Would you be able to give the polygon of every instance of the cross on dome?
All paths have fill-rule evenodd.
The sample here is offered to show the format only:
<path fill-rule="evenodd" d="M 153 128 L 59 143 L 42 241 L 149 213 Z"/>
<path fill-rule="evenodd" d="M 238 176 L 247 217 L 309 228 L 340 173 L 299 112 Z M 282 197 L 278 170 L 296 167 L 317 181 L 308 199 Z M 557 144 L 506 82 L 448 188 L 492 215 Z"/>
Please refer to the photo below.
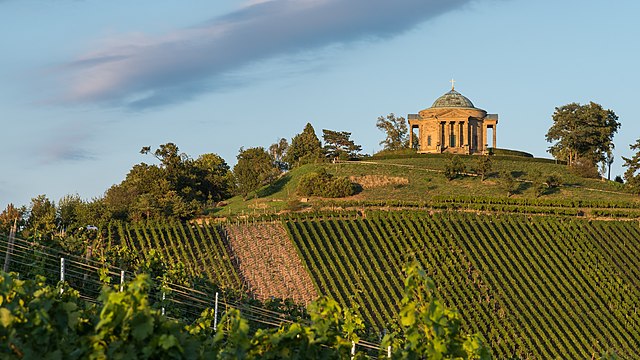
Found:
<path fill-rule="evenodd" d="M 454 90 L 454 85 L 456 81 L 452 78 L 450 81 L 452 85 L 452 88 L 450 89 Z"/>

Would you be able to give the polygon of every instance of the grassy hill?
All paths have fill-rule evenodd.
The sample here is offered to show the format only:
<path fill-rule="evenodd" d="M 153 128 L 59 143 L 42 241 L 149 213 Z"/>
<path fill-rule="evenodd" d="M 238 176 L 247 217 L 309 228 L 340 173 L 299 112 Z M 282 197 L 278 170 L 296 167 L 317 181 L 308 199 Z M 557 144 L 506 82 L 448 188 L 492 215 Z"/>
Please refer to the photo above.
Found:
<path fill-rule="evenodd" d="M 221 216 L 275 213 L 300 207 L 296 202 L 301 199 L 296 190 L 301 176 L 322 167 L 332 174 L 349 177 L 355 182 L 361 184 L 361 190 L 354 196 L 333 200 L 337 203 L 381 201 L 432 202 L 445 197 L 459 197 L 468 196 L 490 198 L 507 198 L 508 194 L 501 182 L 500 174 L 506 171 L 511 173 L 517 184 L 517 190 L 509 199 L 534 199 L 559 202 L 574 201 L 613 204 L 621 208 L 635 208 L 640 203 L 638 199 L 626 192 L 623 185 L 615 182 L 584 178 L 572 172 L 566 165 L 556 164 L 553 160 L 508 156 L 492 156 L 492 168 L 484 182 L 472 172 L 478 160 L 478 156 L 459 156 L 466 168 L 466 175 L 451 181 L 447 180 L 443 174 L 446 162 L 450 160 L 447 155 L 413 155 L 384 158 L 373 158 L 361 161 L 315 164 L 306 165 L 288 172 L 272 185 L 259 190 L 252 199 L 247 200 L 237 197 L 230 199 L 226 207 L 214 209 L 213 216 Z M 560 180 L 561 186 L 550 190 L 540 197 L 536 196 L 535 183 L 553 174 Z M 303 206 L 319 208 L 327 202 L 322 199 L 309 199 Z"/>

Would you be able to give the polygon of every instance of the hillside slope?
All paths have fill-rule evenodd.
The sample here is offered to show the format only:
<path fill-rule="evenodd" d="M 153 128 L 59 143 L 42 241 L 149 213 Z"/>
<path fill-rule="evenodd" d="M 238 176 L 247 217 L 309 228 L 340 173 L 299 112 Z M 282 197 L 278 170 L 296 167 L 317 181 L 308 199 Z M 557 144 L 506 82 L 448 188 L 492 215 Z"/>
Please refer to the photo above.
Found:
<path fill-rule="evenodd" d="M 611 181 L 584 178 L 577 175 L 566 166 L 544 159 L 492 156 L 492 168 L 484 181 L 474 173 L 479 157 L 475 156 L 461 156 L 460 159 L 465 167 L 465 175 L 450 181 L 443 174 L 446 163 L 450 161 L 450 157 L 446 155 L 422 155 L 418 156 L 331 163 L 309 164 L 288 172 L 272 185 L 263 188 L 256 192 L 255 196 L 247 200 L 237 197 L 231 198 L 226 206 L 213 209 L 212 216 L 258 215 L 293 210 L 302 207 L 320 208 L 325 200 L 313 198 L 302 204 L 296 203 L 303 198 L 296 191 L 300 178 L 304 175 L 322 168 L 332 174 L 349 177 L 354 182 L 360 185 L 360 191 L 354 196 L 332 200 L 336 202 L 399 201 L 420 202 L 429 201 L 442 196 L 466 196 L 519 199 L 540 199 L 544 200 L 605 202 L 609 204 L 622 203 L 621 207 L 640 207 L 640 199 L 626 191 L 624 185 Z M 544 182 L 549 176 L 554 176 L 560 181 L 560 186 L 546 190 L 540 197 L 535 188 L 540 182 Z M 510 195 L 504 186 L 503 175 L 507 171 L 515 180 L 515 191 Z"/>

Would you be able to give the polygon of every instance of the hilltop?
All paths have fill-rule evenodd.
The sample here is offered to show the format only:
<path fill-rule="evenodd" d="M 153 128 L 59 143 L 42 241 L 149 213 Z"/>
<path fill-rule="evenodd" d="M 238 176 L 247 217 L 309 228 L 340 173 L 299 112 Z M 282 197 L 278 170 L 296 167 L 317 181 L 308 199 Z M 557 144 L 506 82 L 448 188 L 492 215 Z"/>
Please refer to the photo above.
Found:
<path fill-rule="evenodd" d="M 444 175 L 444 169 L 453 156 L 444 154 L 414 154 L 374 156 L 357 161 L 341 161 L 333 163 L 307 164 L 287 172 L 271 185 L 261 188 L 246 200 L 239 196 L 229 199 L 224 206 L 213 211 L 214 216 L 271 214 L 312 209 L 317 210 L 330 203 L 332 207 L 375 206 L 411 204 L 428 204 L 440 202 L 444 199 L 487 198 L 513 203 L 527 201 L 531 204 L 541 203 L 565 206 L 568 202 L 574 204 L 586 204 L 590 207 L 636 208 L 640 203 L 622 184 L 612 181 L 582 177 L 567 165 L 548 159 L 518 156 L 490 156 L 492 167 L 483 181 L 474 171 L 480 156 L 472 155 L 456 155 L 465 166 L 464 174 L 453 180 L 448 180 Z M 301 196 L 297 191 L 301 176 L 321 169 L 337 176 L 345 176 L 358 185 L 358 190 L 355 195 L 342 198 L 328 199 Z M 542 195 L 536 193 L 536 186 L 552 175 L 558 180 L 558 187 L 546 189 Z M 505 172 L 511 173 L 515 181 L 513 192 L 509 194 L 501 178 Z"/>

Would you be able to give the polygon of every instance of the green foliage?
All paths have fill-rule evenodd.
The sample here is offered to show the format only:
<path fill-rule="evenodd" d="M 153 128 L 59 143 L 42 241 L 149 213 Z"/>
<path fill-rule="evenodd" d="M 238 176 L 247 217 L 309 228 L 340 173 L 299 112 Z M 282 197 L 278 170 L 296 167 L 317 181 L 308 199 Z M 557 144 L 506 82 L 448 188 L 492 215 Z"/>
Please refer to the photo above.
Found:
<path fill-rule="evenodd" d="M 0 234 L 9 234 L 11 227 L 15 224 L 20 227 L 24 225 L 24 216 L 26 212 L 26 208 L 24 207 L 17 208 L 10 202 L 5 209 L 0 213 Z"/>
<path fill-rule="evenodd" d="M 151 154 L 160 161 L 160 165 L 150 165 L 143 163 L 135 165 L 120 184 L 112 186 L 105 194 L 104 203 L 111 219 L 136 221 L 154 218 L 174 218 L 187 219 L 204 210 L 205 207 L 214 207 L 215 203 L 231 196 L 235 186 L 230 168 L 221 157 L 215 154 L 202 154 L 195 161 L 184 153 L 180 153 L 178 147 L 173 142 L 162 145 L 152 153 L 150 147 L 142 147 L 141 154 Z"/>
<path fill-rule="evenodd" d="M 238 161 L 232 170 L 235 177 L 239 194 L 246 198 L 249 193 L 257 190 L 261 187 L 269 184 L 276 180 L 281 171 L 275 166 L 271 157 L 264 148 L 260 147 L 250 148 L 245 150 L 241 148 L 237 157 Z"/>
<path fill-rule="evenodd" d="M 571 166 L 579 158 L 587 159 L 593 164 L 605 160 L 614 149 L 613 137 L 620 127 L 617 115 L 611 110 L 605 110 L 598 104 L 591 102 L 587 105 L 581 105 L 577 103 L 572 103 L 556 108 L 552 118 L 554 123 L 546 135 L 547 142 L 557 142 L 549 148 L 549 152 L 557 159 L 566 160 Z"/>
<path fill-rule="evenodd" d="M 444 171 L 444 175 L 446 179 L 450 181 L 459 177 L 463 173 L 465 172 L 465 166 L 458 155 L 453 155 L 446 160 Z"/>
<path fill-rule="evenodd" d="M 624 179 L 626 182 L 627 186 L 637 193 L 640 193 L 640 139 L 638 139 L 635 144 L 629 145 L 630 149 L 636 151 L 631 158 L 623 157 L 624 162 L 623 166 L 627 168 L 624 174 Z"/>
<path fill-rule="evenodd" d="M 336 159 L 337 158 L 345 160 L 356 158 L 360 155 L 357 154 L 361 151 L 361 146 L 355 144 L 353 140 L 350 139 L 351 133 L 343 131 L 335 131 L 323 129 L 323 139 L 325 143 L 324 152 L 328 158 Z"/>
<path fill-rule="evenodd" d="M 447 308 L 442 301 L 435 296 L 436 287 L 432 279 L 428 277 L 424 269 L 417 263 L 412 263 L 405 268 L 406 277 L 404 283 L 404 293 L 400 304 L 399 323 L 395 331 L 387 335 L 383 341 L 383 347 L 392 346 L 392 359 L 442 359 L 446 358 L 467 359 L 491 359 L 491 353 L 480 334 L 464 335 L 460 333 L 461 319 L 459 313 L 455 310 Z"/>
<path fill-rule="evenodd" d="M 324 157 L 321 143 L 315 133 L 313 126 L 309 123 L 307 123 L 302 133 L 298 134 L 294 136 L 284 158 L 284 159 L 292 168 L 300 166 L 305 164 L 318 162 L 323 160 Z"/>
<path fill-rule="evenodd" d="M 508 197 L 509 196 L 513 195 L 518 191 L 519 185 L 518 183 L 515 179 L 510 171 L 502 171 L 499 178 L 501 186 L 506 192 Z"/>
<path fill-rule="evenodd" d="M 45 285 L 45 278 L 39 277 L 34 280 L 18 280 L 15 274 L 0 273 L 0 357 L 4 358 L 45 359 L 77 359 L 82 358 L 85 334 L 90 330 L 89 318 L 90 314 L 82 311 L 78 304 L 78 293 L 67 287 L 61 287 L 65 291 L 60 295 L 60 289 Z"/>
<path fill-rule="evenodd" d="M 282 171 L 288 170 L 289 166 L 285 160 L 289 147 L 288 141 L 284 138 L 281 138 L 279 141 L 269 146 L 269 153 L 273 159 L 277 167 Z"/>
<path fill-rule="evenodd" d="M 251 332 L 248 323 L 237 310 L 230 309 L 222 316 L 217 328 L 213 329 L 214 312 L 207 308 L 193 324 L 186 325 L 166 317 L 152 307 L 148 298 L 151 282 L 147 275 L 139 275 L 119 293 L 107 286 L 103 289 L 98 305 L 85 307 L 81 302 L 77 292 L 67 287 L 57 288 L 46 285 L 43 279 L 22 281 L 9 274 L 0 273 L 0 355 L 30 359 L 210 359 L 344 359 L 350 357 L 352 344 L 358 342 L 365 325 L 357 313 L 359 307 L 347 308 L 330 298 L 322 297 L 309 305 L 309 322 L 284 323 L 277 328 L 263 329 Z M 463 338 L 458 332 L 459 325 L 456 312 L 448 310 L 442 315 L 439 300 L 429 300 L 422 295 L 424 286 L 408 278 L 404 306 L 409 309 L 401 315 L 402 330 L 392 336 L 395 351 L 394 358 L 417 358 L 425 355 L 424 349 L 429 348 L 444 356 L 484 359 L 488 353 L 479 336 Z M 429 324 L 437 338 L 422 338 L 424 324 Z M 363 353 L 357 353 L 352 359 L 364 358 Z M 446 340 L 445 348 L 437 347 Z M 407 323 L 407 317 L 412 318 L 412 323 Z"/>
<path fill-rule="evenodd" d="M 481 181 L 484 181 L 489 172 L 492 170 L 492 163 L 490 157 L 486 155 L 482 155 L 478 157 L 477 163 L 475 169 L 477 174 L 481 177 Z"/>
<path fill-rule="evenodd" d="M 386 136 L 385 140 L 381 141 L 379 144 L 383 146 L 383 150 L 388 151 L 394 151 L 409 147 L 408 141 L 409 141 L 407 124 L 405 119 L 402 117 L 397 117 L 392 113 L 391 113 L 385 117 L 381 116 L 377 118 L 376 127 L 380 130 L 385 132 Z"/>
<path fill-rule="evenodd" d="M 347 178 L 342 176 L 335 176 L 329 173 L 323 167 L 317 171 L 305 174 L 301 178 L 297 190 L 298 193 L 303 196 L 315 196 L 331 198 L 345 197 L 355 194 L 356 189 L 354 184 Z"/>
<path fill-rule="evenodd" d="M 54 237 L 57 228 L 56 221 L 56 209 L 55 204 L 44 195 L 40 195 L 31 199 L 31 204 L 29 208 L 29 215 L 26 224 L 24 234 L 28 237 L 35 239 L 45 244 L 50 244 Z"/>

